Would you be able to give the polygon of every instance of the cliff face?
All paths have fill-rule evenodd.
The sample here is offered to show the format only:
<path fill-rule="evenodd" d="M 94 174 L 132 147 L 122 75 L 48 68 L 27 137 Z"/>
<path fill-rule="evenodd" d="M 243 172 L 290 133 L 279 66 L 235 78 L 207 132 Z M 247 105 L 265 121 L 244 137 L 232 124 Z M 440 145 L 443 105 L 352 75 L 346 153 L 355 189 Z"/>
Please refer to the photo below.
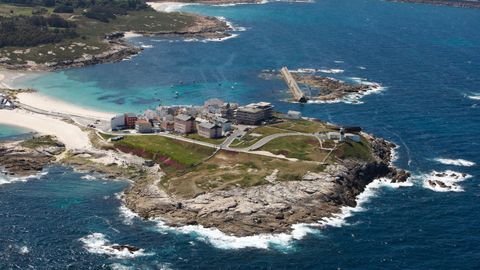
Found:
<path fill-rule="evenodd" d="M 154 183 L 147 180 L 137 182 L 125 192 L 124 198 L 128 207 L 145 218 L 159 217 L 172 226 L 198 224 L 208 227 L 215 227 L 226 233 L 241 236 L 263 233 L 274 233 L 287 232 L 291 230 L 291 225 L 301 223 L 315 223 L 323 218 L 339 212 L 342 206 L 355 206 L 357 196 L 364 191 L 365 187 L 376 178 L 387 177 L 396 182 L 406 181 L 410 174 L 390 166 L 390 156 L 392 144 L 380 139 L 372 139 L 372 145 L 375 161 L 366 163 L 353 160 L 346 160 L 334 165 L 329 165 L 322 173 L 308 173 L 299 181 L 283 181 L 274 177 L 270 179 L 269 184 L 247 188 L 236 188 L 205 193 L 191 199 L 182 199 L 169 196 Z"/>

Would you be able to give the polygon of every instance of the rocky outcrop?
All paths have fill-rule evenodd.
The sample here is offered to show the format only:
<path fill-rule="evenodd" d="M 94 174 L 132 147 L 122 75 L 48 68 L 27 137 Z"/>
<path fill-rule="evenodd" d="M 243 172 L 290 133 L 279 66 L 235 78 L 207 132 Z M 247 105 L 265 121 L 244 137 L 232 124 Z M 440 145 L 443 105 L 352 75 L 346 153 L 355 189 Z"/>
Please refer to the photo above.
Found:
<path fill-rule="evenodd" d="M 186 199 L 172 197 L 160 189 L 146 181 L 136 183 L 126 191 L 124 196 L 127 206 L 144 218 L 160 218 L 173 226 L 199 224 L 208 227 L 215 227 L 226 233 L 238 236 L 244 236 L 262 233 L 277 233 L 290 231 L 293 224 L 304 223 L 315 223 L 323 218 L 339 212 L 342 206 L 355 206 L 357 196 L 364 191 L 365 187 L 376 178 L 385 177 L 391 178 L 396 182 L 407 181 L 408 173 L 390 166 L 390 158 L 391 144 L 381 139 L 372 139 L 372 145 L 374 149 L 375 161 L 366 163 L 353 160 L 342 161 L 334 165 L 329 165 L 322 173 L 308 173 L 299 181 L 284 181 L 277 179 L 264 185 L 247 188 L 236 188 L 225 190 L 219 190 L 198 195 L 194 198 Z"/>
<path fill-rule="evenodd" d="M 392 2 L 412 3 L 425 4 L 438 5 L 455 7 L 466 8 L 480 8 L 480 1 L 476 0 L 469 0 L 465 1 L 459 0 L 458 1 L 452 0 L 389 0 Z"/>
<path fill-rule="evenodd" d="M 19 176 L 26 176 L 34 174 L 42 170 L 46 166 L 55 161 L 55 156 L 61 154 L 65 149 L 64 145 L 60 143 L 53 145 L 40 145 L 36 147 L 26 147 L 22 146 L 22 142 L 10 142 L 6 143 L 0 144 L 0 166 L 4 174 Z"/>

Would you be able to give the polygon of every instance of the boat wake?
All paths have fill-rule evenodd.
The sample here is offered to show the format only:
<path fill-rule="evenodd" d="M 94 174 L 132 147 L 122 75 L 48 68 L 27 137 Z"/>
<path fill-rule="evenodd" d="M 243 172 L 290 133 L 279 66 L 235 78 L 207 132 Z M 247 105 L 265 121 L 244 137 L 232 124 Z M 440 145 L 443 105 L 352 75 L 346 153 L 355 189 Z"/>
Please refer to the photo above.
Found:
<path fill-rule="evenodd" d="M 102 254 L 122 259 L 126 259 L 133 258 L 141 256 L 148 256 L 155 255 L 152 253 L 145 253 L 144 249 L 139 249 L 134 247 L 125 245 L 111 244 L 104 234 L 100 233 L 93 233 L 79 239 L 83 244 L 85 249 L 91 253 L 98 254 Z"/>

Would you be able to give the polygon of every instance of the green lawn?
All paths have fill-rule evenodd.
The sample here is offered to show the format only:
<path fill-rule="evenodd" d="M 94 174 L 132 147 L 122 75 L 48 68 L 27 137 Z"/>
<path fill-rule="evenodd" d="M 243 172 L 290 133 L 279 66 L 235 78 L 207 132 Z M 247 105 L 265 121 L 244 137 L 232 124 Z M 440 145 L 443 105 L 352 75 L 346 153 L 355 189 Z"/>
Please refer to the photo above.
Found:
<path fill-rule="evenodd" d="M 362 137 L 361 143 L 357 143 L 352 141 L 347 141 L 339 145 L 338 149 L 334 153 L 338 158 L 343 159 L 355 159 L 363 161 L 372 161 L 373 159 L 371 147 L 370 143 L 366 139 Z"/>
<path fill-rule="evenodd" d="M 289 136 L 275 139 L 271 141 L 259 149 L 260 150 L 267 151 L 277 155 L 281 154 L 289 158 L 295 158 L 301 160 L 315 161 L 322 162 L 328 154 L 328 151 L 322 150 L 318 147 L 320 147 L 319 140 L 313 137 L 303 136 Z"/>
<path fill-rule="evenodd" d="M 115 147 L 123 151 L 126 151 L 143 157 L 152 159 L 161 164 L 165 165 L 164 167 L 169 169 L 180 170 L 190 167 L 199 163 L 209 156 L 214 152 L 213 148 L 203 146 L 160 136 L 154 136 L 147 135 L 143 136 L 127 136 L 122 140 L 114 142 Z"/>
<path fill-rule="evenodd" d="M 301 119 L 297 120 L 283 119 L 281 123 L 274 124 L 270 126 L 274 127 L 295 132 L 307 133 L 326 132 L 332 131 L 331 127 L 324 123 L 319 121 L 313 121 Z"/>
<path fill-rule="evenodd" d="M 217 138 L 205 138 L 197 134 L 189 134 L 185 136 L 190 139 L 191 139 L 208 143 L 218 145 L 222 143 L 226 138 L 225 137 Z"/>
<path fill-rule="evenodd" d="M 274 127 L 268 126 L 262 126 L 253 129 L 247 132 L 247 134 L 240 139 L 235 139 L 230 146 L 230 147 L 235 148 L 243 148 L 248 147 L 256 143 L 257 142 L 261 139 L 267 136 L 279 133 L 284 133 L 285 131 Z"/>

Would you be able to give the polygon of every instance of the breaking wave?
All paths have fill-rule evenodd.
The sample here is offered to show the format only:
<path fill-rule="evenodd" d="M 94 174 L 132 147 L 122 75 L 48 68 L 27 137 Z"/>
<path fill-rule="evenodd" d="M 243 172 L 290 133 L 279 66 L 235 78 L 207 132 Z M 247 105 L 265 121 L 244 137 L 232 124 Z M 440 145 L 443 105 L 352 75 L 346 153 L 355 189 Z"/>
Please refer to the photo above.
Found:
<path fill-rule="evenodd" d="M 461 173 L 449 170 L 441 172 L 433 171 L 430 173 L 422 174 L 416 177 L 422 181 L 423 187 L 437 192 L 463 192 L 464 190 L 462 186 L 457 183 L 467 180 L 473 176 L 465 173 Z"/>
<path fill-rule="evenodd" d="M 111 244 L 104 234 L 100 233 L 93 233 L 79 239 L 83 244 L 85 249 L 91 253 L 108 255 L 114 257 L 124 259 L 133 258 L 141 256 L 149 256 L 154 254 L 152 253 L 147 253 L 142 249 L 140 249 L 133 251 L 128 250 L 128 248 L 114 248 L 117 244 Z"/>
<path fill-rule="evenodd" d="M 321 229 L 327 227 L 339 227 L 344 225 L 348 225 L 346 219 L 351 216 L 356 212 L 365 211 L 364 204 L 372 197 L 376 195 L 379 189 L 386 187 L 394 188 L 412 186 L 412 182 L 398 183 L 391 183 L 389 179 L 383 178 L 374 181 L 365 187 L 365 191 L 357 197 L 357 207 L 342 207 L 340 213 L 332 215 L 332 217 L 324 218 L 317 223 L 311 224 L 298 224 L 292 225 L 292 230 L 290 233 L 268 234 L 262 234 L 242 237 L 238 237 L 226 234 L 215 228 L 206 228 L 200 225 L 191 225 L 179 227 L 171 227 L 167 225 L 160 219 L 152 219 L 156 222 L 158 230 L 162 232 L 173 232 L 191 235 L 199 240 L 210 244 L 217 248 L 224 249 L 240 249 L 247 248 L 268 249 L 273 248 L 281 250 L 287 250 L 291 248 L 294 241 L 303 239 L 307 234 L 319 234 Z"/>
<path fill-rule="evenodd" d="M 463 159 L 454 159 L 440 158 L 436 158 L 435 161 L 441 163 L 441 164 L 458 166 L 471 167 L 477 165 L 474 162 Z"/>
<path fill-rule="evenodd" d="M 48 174 L 48 171 L 38 172 L 37 174 L 23 177 L 13 177 L 5 175 L 0 175 L 0 185 L 9 184 L 17 182 L 26 182 L 30 180 L 36 179 L 40 179 L 43 175 L 44 176 Z"/>

